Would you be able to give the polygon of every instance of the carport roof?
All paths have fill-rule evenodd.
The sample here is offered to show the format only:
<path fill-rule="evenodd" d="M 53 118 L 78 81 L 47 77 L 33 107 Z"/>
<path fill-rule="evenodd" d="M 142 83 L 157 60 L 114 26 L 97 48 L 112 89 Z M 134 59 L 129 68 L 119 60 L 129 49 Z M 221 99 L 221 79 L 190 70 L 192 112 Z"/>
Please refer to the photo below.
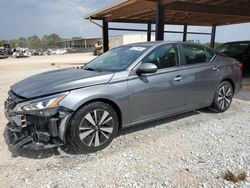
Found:
<path fill-rule="evenodd" d="M 250 22 L 250 0 L 162 0 L 161 2 L 165 7 L 166 15 L 164 20 L 165 24 L 174 24 L 181 25 L 185 24 L 192 25 L 210 26 L 215 25 L 224 25 L 242 23 Z M 157 0 L 122 0 L 117 3 L 105 8 L 95 12 L 85 17 L 86 19 L 105 20 L 109 22 L 116 22 L 139 23 L 155 23 L 156 17 L 156 10 Z"/>

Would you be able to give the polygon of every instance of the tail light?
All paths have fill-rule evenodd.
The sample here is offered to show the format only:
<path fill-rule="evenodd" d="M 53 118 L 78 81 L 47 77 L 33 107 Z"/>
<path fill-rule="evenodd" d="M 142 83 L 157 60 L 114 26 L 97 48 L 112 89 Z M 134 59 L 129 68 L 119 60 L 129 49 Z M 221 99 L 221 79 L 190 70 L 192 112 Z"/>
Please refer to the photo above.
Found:
<path fill-rule="evenodd" d="M 243 64 L 239 62 L 238 61 L 235 65 L 241 69 L 243 68 Z"/>
<path fill-rule="evenodd" d="M 234 61 L 235 65 L 241 69 L 243 68 L 243 64 L 237 60 L 235 58 Z"/>

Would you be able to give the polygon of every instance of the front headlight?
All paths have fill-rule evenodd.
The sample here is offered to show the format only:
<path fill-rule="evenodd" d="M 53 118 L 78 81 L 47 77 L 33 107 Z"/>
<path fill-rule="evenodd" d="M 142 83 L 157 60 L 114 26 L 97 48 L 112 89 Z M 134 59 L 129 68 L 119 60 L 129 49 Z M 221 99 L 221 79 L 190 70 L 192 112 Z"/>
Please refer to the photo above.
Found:
<path fill-rule="evenodd" d="M 59 104 L 61 102 L 63 98 L 69 94 L 68 91 L 67 93 L 63 93 L 61 94 L 48 97 L 31 101 L 26 102 L 17 104 L 15 108 L 13 109 L 17 112 L 30 112 L 35 111 L 33 112 L 44 110 L 48 110 L 53 109 L 59 107 L 58 103 Z"/>

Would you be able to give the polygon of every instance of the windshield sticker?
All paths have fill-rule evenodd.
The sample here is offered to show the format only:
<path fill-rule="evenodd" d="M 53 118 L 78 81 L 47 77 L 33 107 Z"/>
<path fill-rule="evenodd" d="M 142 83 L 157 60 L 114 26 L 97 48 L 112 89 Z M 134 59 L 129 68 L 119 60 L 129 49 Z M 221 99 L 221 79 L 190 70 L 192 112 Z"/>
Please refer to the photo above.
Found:
<path fill-rule="evenodd" d="M 131 47 L 130 50 L 139 51 L 143 51 L 147 48 L 141 47 Z"/>

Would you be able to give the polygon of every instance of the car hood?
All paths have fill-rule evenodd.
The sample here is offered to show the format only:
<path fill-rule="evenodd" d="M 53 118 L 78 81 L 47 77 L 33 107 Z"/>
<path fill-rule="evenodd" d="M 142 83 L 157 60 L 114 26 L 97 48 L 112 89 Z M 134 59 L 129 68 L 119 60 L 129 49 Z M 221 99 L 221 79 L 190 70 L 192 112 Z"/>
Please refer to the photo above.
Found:
<path fill-rule="evenodd" d="M 22 97 L 27 98 L 33 98 L 62 92 L 80 88 L 100 84 L 108 83 L 114 74 L 115 73 L 99 72 L 85 70 L 81 68 L 71 68 L 69 69 L 64 69 L 53 71 L 46 72 L 29 77 L 19 82 L 12 86 L 11 85 L 11 90 L 16 94 Z"/>

